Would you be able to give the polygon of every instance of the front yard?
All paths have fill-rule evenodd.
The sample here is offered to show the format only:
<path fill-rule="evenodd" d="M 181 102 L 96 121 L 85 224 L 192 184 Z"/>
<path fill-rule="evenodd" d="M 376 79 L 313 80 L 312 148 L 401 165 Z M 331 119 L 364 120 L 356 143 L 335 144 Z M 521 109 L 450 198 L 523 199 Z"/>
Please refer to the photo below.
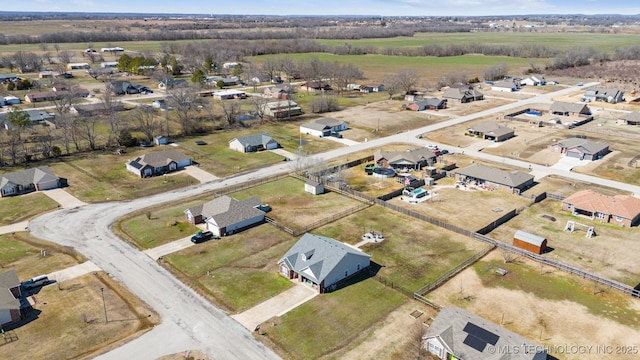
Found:
<path fill-rule="evenodd" d="M 33 193 L 17 196 L 0 198 L 0 226 L 23 221 L 44 213 L 58 208 L 59 204 L 42 193 L 35 192 Z"/>

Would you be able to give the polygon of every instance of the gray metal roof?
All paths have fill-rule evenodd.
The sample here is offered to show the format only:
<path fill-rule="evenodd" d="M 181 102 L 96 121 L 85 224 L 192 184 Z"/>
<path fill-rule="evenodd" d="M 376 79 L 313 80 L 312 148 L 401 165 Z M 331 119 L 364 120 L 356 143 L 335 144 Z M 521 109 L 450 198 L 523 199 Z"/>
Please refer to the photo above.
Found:
<path fill-rule="evenodd" d="M 289 268 L 298 273 L 304 272 L 305 276 L 309 278 L 316 283 L 321 283 L 336 266 L 354 256 L 359 257 L 372 257 L 355 248 L 338 241 L 334 239 L 309 233 L 306 233 L 300 238 L 277 263 L 285 262 Z"/>
<path fill-rule="evenodd" d="M 11 183 L 17 185 L 27 186 L 31 184 L 39 184 L 57 180 L 59 179 L 51 170 L 48 166 L 40 166 L 42 167 L 32 168 L 10 173 L 0 174 L 0 189 Z"/>
<path fill-rule="evenodd" d="M 546 239 L 543 237 L 533 234 L 521 230 L 517 230 L 514 236 L 514 238 L 518 239 L 537 246 L 541 246 Z"/>
<path fill-rule="evenodd" d="M 446 344 L 458 358 L 469 360 L 542 360 L 548 357 L 542 346 L 496 324 L 462 309 L 453 307 L 445 307 L 439 313 L 424 335 L 422 339 L 438 338 Z M 504 350 L 496 351 L 500 349 L 509 349 L 509 351 Z"/>
<path fill-rule="evenodd" d="M 194 216 L 200 214 L 207 219 L 205 221 L 210 221 L 218 227 L 221 228 L 229 226 L 245 220 L 257 217 L 264 214 L 264 212 L 255 208 L 257 206 L 261 204 L 258 197 L 253 197 L 242 200 L 237 200 L 228 196 L 224 195 L 202 205 L 201 208 L 195 207 L 189 209 Z"/>
<path fill-rule="evenodd" d="M 0 309 L 20 309 L 20 304 L 19 300 L 15 298 L 9 289 L 20 285 L 20 282 L 18 278 L 15 270 L 11 269 L 11 270 L 0 273 Z"/>
<path fill-rule="evenodd" d="M 458 174 L 499 184 L 517 188 L 529 181 L 533 180 L 534 176 L 520 171 L 514 171 L 510 172 L 480 164 L 473 164 L 455 172 Z"/>

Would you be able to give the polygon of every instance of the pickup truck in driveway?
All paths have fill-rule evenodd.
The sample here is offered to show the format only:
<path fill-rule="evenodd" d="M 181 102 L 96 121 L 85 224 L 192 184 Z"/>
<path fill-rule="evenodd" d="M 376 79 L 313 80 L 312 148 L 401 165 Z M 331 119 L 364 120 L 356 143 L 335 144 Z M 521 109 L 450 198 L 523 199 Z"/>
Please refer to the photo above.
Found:
<path fill-rule="evenodd" d="M 199 243 L 204 242 L 213 238 L 219 239 L 219 237 L 215 236 L 214 235 L 211 231 L 207 231 L 203 232 L 199 232 L 194 235 L 190 238 L 193 243 Z"/>

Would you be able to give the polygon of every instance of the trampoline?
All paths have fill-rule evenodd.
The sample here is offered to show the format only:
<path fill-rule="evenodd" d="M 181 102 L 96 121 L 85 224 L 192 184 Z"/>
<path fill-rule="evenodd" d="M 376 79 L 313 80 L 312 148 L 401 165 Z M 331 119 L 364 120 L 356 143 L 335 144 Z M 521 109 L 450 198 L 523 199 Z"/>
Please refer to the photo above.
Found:
<path fill-rule="evenodd" d="M 390 168 L 382 168 L 378 167 L 373 170 L 373 175 L 374 177 L 383 178 L 392 178 L 396 176 L 396 173 L 394 169 Z"/>

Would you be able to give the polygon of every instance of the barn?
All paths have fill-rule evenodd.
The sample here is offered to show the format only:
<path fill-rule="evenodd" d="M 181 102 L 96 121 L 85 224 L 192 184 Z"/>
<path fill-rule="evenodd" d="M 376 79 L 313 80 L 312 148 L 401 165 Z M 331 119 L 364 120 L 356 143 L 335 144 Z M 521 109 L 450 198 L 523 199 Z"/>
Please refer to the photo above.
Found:
<path fill-rule="evenodd" d="M 519 248 L 538 254 L 542 254 L 546 250 L 547 244 L 547 239 L 521 230 L 517 230 L 513 238 L 513 245 Z"/>

